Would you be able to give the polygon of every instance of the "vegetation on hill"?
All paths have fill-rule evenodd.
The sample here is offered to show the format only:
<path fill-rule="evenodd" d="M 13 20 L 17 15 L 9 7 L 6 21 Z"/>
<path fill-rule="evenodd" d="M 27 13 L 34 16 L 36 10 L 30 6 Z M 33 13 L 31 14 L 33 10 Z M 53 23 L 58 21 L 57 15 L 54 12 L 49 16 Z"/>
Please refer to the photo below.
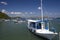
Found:
<path fill-rule="evenodd" d="M 10 18 L 7 14 L 0 12 L 0 19 L 9 19 Z"/>

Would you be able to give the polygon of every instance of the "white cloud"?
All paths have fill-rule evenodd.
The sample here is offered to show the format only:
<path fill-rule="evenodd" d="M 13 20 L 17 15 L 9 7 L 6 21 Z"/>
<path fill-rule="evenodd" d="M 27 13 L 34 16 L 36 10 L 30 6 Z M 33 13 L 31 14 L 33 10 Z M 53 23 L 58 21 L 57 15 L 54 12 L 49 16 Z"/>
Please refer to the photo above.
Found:
<path fill-rule="evenodd" d="M 0 2 L 1 4 L 6 5 L 9 3 L 5 2 L 1 1 L 3 2 Z"/>
<path fill-rule="evenodd" d="M 11 12 L 11 14 L 22 14 L 22 12 Z"/>
<path fill-rule="evenodd" d="M 7 10 L 3 9 L 2 8 L 2 12 L 5 12 Z"/>
<path fill-rule="evenodd" d="M 33 14 L 33 12 L 30 12 L 30 14 Z"/>

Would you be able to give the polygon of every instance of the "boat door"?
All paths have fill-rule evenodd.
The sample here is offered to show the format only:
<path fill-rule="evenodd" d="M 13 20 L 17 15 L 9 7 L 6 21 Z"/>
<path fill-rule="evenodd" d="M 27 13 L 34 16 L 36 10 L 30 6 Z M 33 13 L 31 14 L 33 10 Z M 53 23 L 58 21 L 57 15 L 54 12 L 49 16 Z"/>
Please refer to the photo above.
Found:
<path fill-rule="evenodd" d="M 37 23 L 37 29 L 41 29 L 41 23 Z"/>

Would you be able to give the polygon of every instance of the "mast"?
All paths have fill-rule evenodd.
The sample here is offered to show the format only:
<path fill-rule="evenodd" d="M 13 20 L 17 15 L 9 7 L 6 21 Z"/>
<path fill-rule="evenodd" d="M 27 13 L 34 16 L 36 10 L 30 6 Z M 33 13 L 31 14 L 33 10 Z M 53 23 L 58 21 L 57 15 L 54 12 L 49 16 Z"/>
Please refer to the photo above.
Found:
<path fill-rule="evenodd" d="M 41 19 L 42 21 L 41 23 L 42 31 L 45 27 L 45 22 L 43 22 L 43 9 L 42 0 L 41 1 L 41 7 L 37 8 L 40 9 L 41 13 Z"/>
<path fill-rule="evenodd" d="M 43 21 L 43 9 L 42 0 L 41 1 L 41 19 L 42 21 L 41 23 L 42 31 L 45 27 L 45 23 Z"/>
<path fill-rule="evenodd" d="M 42 30 L 45 29 L 45 24 L 43 14 L 43 4 L 42 6 L 43 1 L 41 0 L 41 17 L 42 23 L 41 21 Z M 48 31 L 49 29 L 49 23 L 47 23 L 48 27 Z"/>
<path fill-rule="evenodd" d="M 42 0 L 41 1 L 41 18 L 43 23 L 43 6 L 42 8 L 43 4 L 42 6 Z"/>

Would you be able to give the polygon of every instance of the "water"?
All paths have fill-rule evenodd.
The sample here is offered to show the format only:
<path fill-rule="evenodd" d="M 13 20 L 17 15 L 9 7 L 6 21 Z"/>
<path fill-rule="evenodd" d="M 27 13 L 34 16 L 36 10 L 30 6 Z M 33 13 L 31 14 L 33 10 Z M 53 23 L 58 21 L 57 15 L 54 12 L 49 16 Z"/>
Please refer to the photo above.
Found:
<path fill-rule="evenodd" d="M 26 22 L 22 23 L 19 23 L 17 24 L 13 22 L 0 22 L 0 40 L 46 40 L 42 38 L 35 35 L 34 35 L 30 32 L 29 31 L 27 28 L 27 23 Z M 57 32 L 60 32 L 60 21 L 58 20 L 53 20 L 55 21 L 50 21 L 50 26 L 53 27 L 54 26 L 56 28 Z M 58 40 L 58 36 L 57 36 L 52 39 L 54 40 Z"/>

